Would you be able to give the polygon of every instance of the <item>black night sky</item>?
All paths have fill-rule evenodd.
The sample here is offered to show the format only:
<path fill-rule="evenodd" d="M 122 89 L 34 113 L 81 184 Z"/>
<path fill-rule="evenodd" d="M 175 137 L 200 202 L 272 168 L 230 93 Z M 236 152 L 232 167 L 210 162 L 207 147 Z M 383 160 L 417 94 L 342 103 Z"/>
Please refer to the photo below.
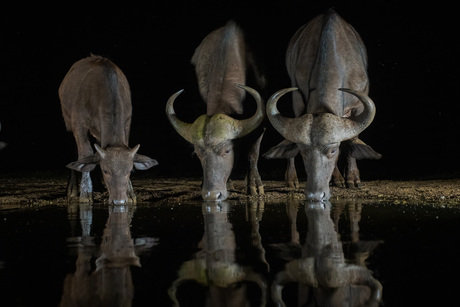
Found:
<path fill-rule="evenodd" d="M 442 1 L 415 6 L 401 5 L 402 1 L 188 1 L 112 1 L 104 3 L 82 0 L 43 4 L 41 0 L 30 3 L 18 1 L 1 9 L 1 47 L 0 68 L 1 84 L 0 119 L 1 123 L 0 140 L 9 144 L 0 154 L 0 176 L 32 171 L 66 171 L 65 165 L 76 159 L 76 146 L 72 135 L 65 130 L 57 93 L 61 81 L 72 63 L 93 53 L 110 58 L 126 74 L 132 90 L 133 112 L 130 145 L 142 144 L 139 153 L 158 159 L 160 165 L 146 172 L 145 176 L 202 176 L 199 160 L 191 155 L 193 148 L 175 132 L 166 119 L 164 108 L 168 97 L 179 89 L 187 90 L 177 101 L 177 112 L 190 121 L 206 111 L 198 94 L 196 79 L 190 59 L 196 47 L 207 34 L 234 18 L 242 28 L 268 81 L 268 87 L 260 93 L 266 101 L 275 91 L 291 85 L 283 62 L 287 43 L 298 28 L 329 8 L 333 8 L 358 31 L 367 47 L 369 61 L 370 95 L 377 107 L 377 114 L 373 123 L 360 137 L 384 156 L 380 161 L 359 161 L 362 180 L 443 177 L 457 177 L 460 173 L 459 153 L 458 70 L 459 39 L 457 20 L 454 7 L 443 5 Z M 259 168 L 262 176 L 284 176 L 285 162 L 260 158 Z M 268 126 L 262 145 L 262 152 L 281 141 L 281 136 Z M 289 97 L 279 102 L 290 107 Z M 298 170 L 304 168 L 299 158 Z M 245 103 L 254 104 L 250 96 Z"/>

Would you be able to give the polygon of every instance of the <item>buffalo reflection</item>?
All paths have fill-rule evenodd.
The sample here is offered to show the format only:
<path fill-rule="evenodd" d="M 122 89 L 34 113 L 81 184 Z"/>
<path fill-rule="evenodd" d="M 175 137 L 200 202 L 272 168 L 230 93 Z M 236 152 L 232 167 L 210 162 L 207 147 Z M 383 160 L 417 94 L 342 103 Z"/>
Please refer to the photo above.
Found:
<path fill-rule="evenodd" d="M 308 223 L 306 241 L 302 248 L 301 258 L 292 260 L 285 265 L 285 269 L 277 274 L 272 285 L 272 298 L 277 306 L 285 306 L 282 297 L 282 291 L 284 286 L 289 283 L 295 282 L 299 283 L 299 306 L 377 306 L 381 300 L 382 286 L 379 281 L 374 278 L 364 263 L 370 252 L 380 241 L 367 244 L 359 244 L 358 225 L 361 210 L 350 210 L 351 234 L 352 242 L 350 246 L 355 246 L 355 261 L 351 264 L 345 258 L 341 240 L 336 227 L 342 207 L 334 212 L 335 222 L 331 219 L 331 202 L 315 202 L 305 204 L 305 211 Z M 295 226 L 296 220 L 296 204 L 290 203 L 288 212 L 291 221 Z M 298 236 L 291 226 L 292 243 L 298 242 Z"/>
<path fill-rule="evenodd" d="M 348 215 L 350 236 L 349 240 L 340 239 L 340 234 L 338 234 L 338 238 L 343 242 L 344 248 L 343 246 L 344 251 L 347 256 L 347 262 L 362 266 L 366 266 L 366 260 L 377 246 L 384 242 L 380 240 L 366 241 L 360 240 L 359 235 L 359 223 L 361 219 L 362 203 L 355 201 L 342 201 L 334 204 L 332 207 L 332 218 L 335 224 L 335 228 L 338 232 L 339 226 L 339 220 L 341 215 L 344 214 Z"/>
<path fill-rule="evenodd" d="M 80 220 L 82 231 L 81 237 L 69 238 L 69 242 L 75 243 L 77 250 L 76 271 L 72 274 L 68 274 L 65 278 L 60 306 L 131 306 L 134 290 L 130 266 L 141 266 L 138 254 L 149 249 L 156 244 L 156 240 L 152 238 L 140 238 L 135 241 L 131 238 L 130 227 L 134 205 L 109 206 L 109 214 L 99 248 L 94 242 L 94 237 L 90 236 L 92 223 L 92 206 L 87 204 L 80 204 Z M 76 221 L 75 217 L 77 210 L 75 205 L 69 205 L 69 218 L 72 223 Z M 95 270 L 91 261 L 95 257 Z"/>
<path fill-rule="evenodd" d="M 253 282 L 261 288 L 261 306 L 265 306 L 266 300 L 266 283 L 263 276 L 254 272 L 252 268 L 238 264 L 235 256 L 236 244 L 232 223 L 228 220 L 229 204 L 225 202 L 203 202 L 202 207 L 204 222 L 204 233 L 199 245 L 200 250 L 196 254 L 194 259 L 184 262 L 178 272 L 178 278 L 174 281 L 169 290 L 169 295 L 175 306 L 180 306 L 176 295 L 179 286 L 186 281 L 194 281 L 208 288 L 205 306 L 247 306 L 249 302 L 247 296 L 247 282 Z M 265 254 L 260 244 L 260 235 L 255 235 L 254 231 L 258 233 L 258 226 L 263 210 L 263 203 L 262 210 L 257 210 L 257 205 L 253 204 L 250 208 L 251 217 L 250 219 L 253 231 L 252 235 L 253 241 L 260 250 L 260 258 L 266 265 Z"/>

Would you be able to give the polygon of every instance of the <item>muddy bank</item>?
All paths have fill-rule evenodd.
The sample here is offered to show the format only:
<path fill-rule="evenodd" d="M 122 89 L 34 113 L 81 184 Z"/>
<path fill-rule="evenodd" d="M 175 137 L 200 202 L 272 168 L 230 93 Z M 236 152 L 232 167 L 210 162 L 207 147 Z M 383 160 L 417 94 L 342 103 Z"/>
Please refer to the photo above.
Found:
<path fill-rule="evenodd" d="M 394 181 L 387 180 L 363 182 L 362 187 L 350 189 L 331 187 L 332 199 L 356 199 L 378 201 L 389 201 L 402 204 L 410 203 L 425 204 L 435 204 L 451 206 L 460 205 L 460 179 L 451 179 L 449 180 Z M 49 176 L 36 178 L 32 177 L 0 178 L 0 204 L 4 205 L 11 204 L 26 204 L 44 205 L 53 204 L 62 205 L 66 204 L 66 189 L 67 181 L 65 177 L 57 177 Z M 133 178 L 132 182 L 139 202 L 165 202 L 172 203 L 194 201 L 200 201 L 200 180 L 184 178 Z M 293 197 L 299 199 L 305 199 L 302 189 L 292 189 L 287 187 L 283 181 L 265 181 L 265 196 L 260 198 L 268 202 L 282 201 L 287 197 Z M 245 182 L 241 180 L 232 181 L 229 198 L 235 200 L 245 200 L 252 199 L 245 194 Z M 94 193 L 95 202 L 102 202 L 107 196 L 103 188 L 98 188 L 99 192 Z"/>

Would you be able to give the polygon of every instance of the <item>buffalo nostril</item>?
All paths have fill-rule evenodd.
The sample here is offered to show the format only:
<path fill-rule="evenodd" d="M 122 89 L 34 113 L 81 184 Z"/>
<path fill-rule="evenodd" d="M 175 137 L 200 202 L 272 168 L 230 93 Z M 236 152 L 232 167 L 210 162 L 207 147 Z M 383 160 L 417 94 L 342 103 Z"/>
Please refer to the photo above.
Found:
<path fill-rule="evenodd" d="M 307 193 L 306 196 L 307 199 L 313 201 L 318 201 L 327 200 L 326 193 L 324 192 L 319 192 L 315 193 L 309 192 L 311 193 Z"/>
<path fill-rule="evenodd" d="M 122 199 L 118 200 L 113 200 L 112 204 L 113 203 L 115 205 L 124 205 L 126 202 L 126 200 Z"/>
<path fill-rule="evenodd" d="M 206 201 L 215 201 L 220 200 L 222 193 L 218 191 L 208 191 L 203 195 L 203 199 Z"/>

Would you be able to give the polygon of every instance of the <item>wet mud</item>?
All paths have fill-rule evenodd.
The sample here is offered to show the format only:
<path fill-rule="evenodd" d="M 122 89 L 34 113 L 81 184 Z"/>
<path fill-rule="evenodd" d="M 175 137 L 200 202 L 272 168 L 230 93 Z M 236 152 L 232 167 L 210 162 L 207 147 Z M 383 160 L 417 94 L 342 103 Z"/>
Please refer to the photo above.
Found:
<path fill-rule="evenodd" d="M 437 204 L 441 206 L 454 206 L 460 204 L 460 179 L 450 179 L 448 180 L 423 180 L 401 181 L 386 180 L 364 181 L 360 188 L 347 188 L 331 187 L 331 200 L 352 199 L 358 199 L 379 202 L 391 202 L 395 204 Z M 50 175 L 42 176 L 17 176 L 6 178 L 0 178 L 0 204 L 34 204 L 38 205 L 61 204 L 67 203 L 66 195 L 67 177 Z M 200 188 L 201 184 L 200 179 L 182 178 L 139 178 L 133 177 L 132 181 L 137 197 L 137 202 L 169 202 L 173 203 L 195 201 L 201 200 Z M 268 202 L 284 200 L 286 198 L 292 198 L 301 200 L 305 199 L 303 188 L 306 182 L 301 182 L 301 188 L 295 189 L 287 187 L 285 181 L 264 181 L 265 196 L 256 196 Z M 255 198 L 246 194 L 246 185 L 244 180 L 233 180 L 229 186 L 229 200 L 245 200 Z M 94 202 L 103 202 L 108 197 L 102 183 L 99 187 L 95 187 Z"/>

